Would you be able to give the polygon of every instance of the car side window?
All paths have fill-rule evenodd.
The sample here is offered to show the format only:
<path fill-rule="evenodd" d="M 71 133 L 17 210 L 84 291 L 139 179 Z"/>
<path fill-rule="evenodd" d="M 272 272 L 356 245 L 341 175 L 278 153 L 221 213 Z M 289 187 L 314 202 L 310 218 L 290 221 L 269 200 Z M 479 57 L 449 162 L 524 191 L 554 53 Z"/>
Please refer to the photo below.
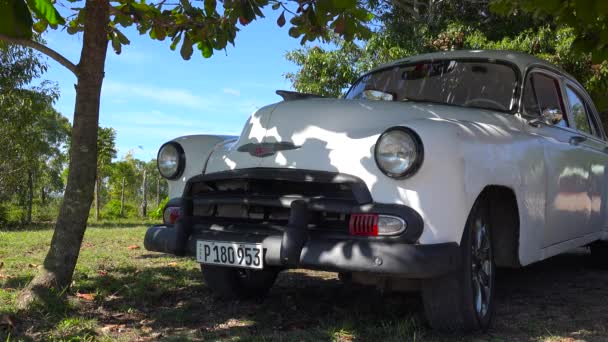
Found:
<path fill-rule="evenodd" d="M 567 86 L 566 91 L 568 99 L 570 112 L 575 124 L 577 129 L 582 132 L 592 135 L 598 136 L 598 129 L 594 127 L 590 117 L 591 113 L 589 111 L 588 106 L 580 96 L 569 86 Z"/>
<path fill-rule="evenodd" d="M 522 101 L 525 113 L 534 116 L 540 116 L 543 111 L 548 110 L 558 110 L 564 114 L 562 120 L 553 125 L 555 126 L 568 127 L 569 125 L 565 113 L 559 82 L 557 79 L 539 72 L 534 72 L 529 74 L 526 82 Z"/>

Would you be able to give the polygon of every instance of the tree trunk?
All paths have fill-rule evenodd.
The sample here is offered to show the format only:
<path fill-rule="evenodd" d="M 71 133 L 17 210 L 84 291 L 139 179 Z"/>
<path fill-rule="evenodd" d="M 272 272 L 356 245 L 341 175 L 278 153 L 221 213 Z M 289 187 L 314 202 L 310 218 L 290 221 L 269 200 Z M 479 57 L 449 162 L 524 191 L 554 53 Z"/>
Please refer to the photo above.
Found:
<path fill-rule="evenodd" d="M 92 200 L 96 175 L 97 141 L 100 95 L 104 74 L 104 67 L 108 43 L 107 32 L 109 17 L 109 4 L 107 0 L 87 0 L 85 7 L 83 42 L 77 77 L 75 109 L 73 122 L 68 181 L 49 250 L 42 268 L 30 283 L 18 296 L 16 304 L 21 309 L 29 308 L 33 303 L 44 300 L 49 295 L 62 293 L 70 286 L 85 231 Z"/>
<path fill-rule="evenodd" d="M 120 217 L 124 217 L 124 203 L 125 185 L 125 180 L 124 176 L 122 180 L 121 197 L 121 202 L 120 213 Z"/>
<path fill-rule="evenodd" d="M 95 221 L 99 221 L 100 214 L 99 199 L 99 187 L 100 187 L 99 183 L 99 179 L 98 178 L 95 180 L 94 195 L 95 217 Z"/>
<path fill-rule="evenodd" d="M 27 189 L 26 215 L 24 222 L 24 223 L 28 225 L 31 224 L 32 220 L 33 199 L 34 195 L 34 189 L 33 170 L 29 170 L 28 174 Z"/>
<path fill-rule="evenodd" d="M 142 193 L 143 197 L 141 205 L 141 215 L 144 219 L 147 215 L 147 173 L 145 169 L 143 172 L 143 176 Z"/>

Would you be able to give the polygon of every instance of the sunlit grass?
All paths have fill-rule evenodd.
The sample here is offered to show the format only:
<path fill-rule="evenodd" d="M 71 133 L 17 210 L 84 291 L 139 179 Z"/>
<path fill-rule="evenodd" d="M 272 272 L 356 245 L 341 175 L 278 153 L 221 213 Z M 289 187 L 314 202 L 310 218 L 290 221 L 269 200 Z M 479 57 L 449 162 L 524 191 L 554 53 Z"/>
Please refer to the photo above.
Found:
<path fill-rule="evenodd" d="M 506 284 L 501 296 L 495 326 L 488 334 L 458 335 L 441 335 L 430 330 L 425 323 L 420 298 L 417 294 L 382 294 L 372 289 L 343 285 L 333 273 L 297 270 L 283 273 L 265 301 L 227 302 L 214 298 L 201 279 L 199 265 L 191 258 L 182 258 L 144 251 L 143 240 L 147 223 L 124 221 L 93 225 L 86 232 L 72 286 L 66 300 L 56 299 L 45 306 L 38 306 L 27 312 L 19 312 L 13 304 L 18 291 L 27 284 L 42 264 L 52 236 L 52 225 L 31 228 L 25 231 L 0 231 L 0 336 L 0 341 L 123 341 L 146 340 L 185 341 L 193 340 L 216 341 L 427 341 L 524 341 L 555 342 L 578 340 L 608 340 L 608 333 L 602 317 L 607 316 L 608 273 L 581 272 L 579 264 L 571 261 L 554 267 L 556 271 L 541 269 L 514 273 L 505 280 L 520 277 L 529 291 L 524 297 L 516 291 L 522 284 Z M 10 317 L 15 327 L 9 327 L 2 323 L 2 316 Z M 585 303 L 586 311 L 578 311 L 581 303 Z M 559 305 L 555 301 L 556 292 L 560 295 Z M 547 293 L 548 283 L 553 292 Z"/>

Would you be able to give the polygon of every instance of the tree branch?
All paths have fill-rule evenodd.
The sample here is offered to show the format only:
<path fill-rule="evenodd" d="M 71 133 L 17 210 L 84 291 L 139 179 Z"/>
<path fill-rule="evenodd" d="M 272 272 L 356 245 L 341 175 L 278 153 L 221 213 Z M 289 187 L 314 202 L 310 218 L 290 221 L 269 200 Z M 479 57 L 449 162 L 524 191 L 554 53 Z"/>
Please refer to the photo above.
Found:
<path fill-rule="evenodd" d="M 77 66 L 70 61 L 59 53 L 52 49 L 44 45 L 29 39 L 14 38 L 7 36 L 3 34 L 0 34 L 0 40 L 13 44 L 16 44 L 28 47 L 36 50 L 50 57 L 71 71 L 74 75 L 78 76 Z"/>

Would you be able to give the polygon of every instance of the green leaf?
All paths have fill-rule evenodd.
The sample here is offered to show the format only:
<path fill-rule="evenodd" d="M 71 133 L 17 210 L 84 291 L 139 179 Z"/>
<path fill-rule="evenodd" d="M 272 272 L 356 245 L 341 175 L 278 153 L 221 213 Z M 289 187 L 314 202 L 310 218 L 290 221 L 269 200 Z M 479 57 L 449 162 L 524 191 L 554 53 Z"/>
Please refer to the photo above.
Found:
<path fill-rule="evenodd" d="M 608 60 L 608 49 L 594 49 L 592 53 L 592 63 L 596 64 L 600 64 L 603 62 Z"/>
<path fill-rule="evenodd" d="M 191 57 L 193 52 L 193 48 L 192 46 L 193 44 L 188 35 L 189 34 L 184 34 L 184 39 L 180 52 L 181 55 L 184 60 L 189 60 Z"/>
<path fill-rule="evenodd" d="M 182 33 L 180 31 L 172 40 L 172 44 L 171 42 L 170 48 L 173 52 L 174 51 L 181 40 Z"/>
<path fill-rule="evenodd" d="M 539 6 L 540 7 L 544 9 L 549 13 L 554 13 L 564 6 L 565 6 L 565 2 L 562 0 L 543 0 L 538 2 Z"/>
<path fill-rule="evenodd" d="M 207 16 L 211 16 L 215 14 L 217 5 L 216 0 L 204 0 L 204 6 Z"/>
<path fill-rule="evenodd" d="M 121 44 L 116 35 L 114 35 L 116 34 L 112 35 L 111 43 L 114 50 L 116 54 L 120 54 L 121 52 Z"/>
<path fill-rule="evenodd" d="M 34 24 L 33 27 L 34 31 L 38 32 L 36 33 L 41 33 L 45 31 L 47 28 L 49 23 L 45 20 L 40 20 Z"/>
<path fill-rule="evenodd" d="M 608 1 L 602 0 L 597 0 L 595 3 L 595 10 L 597 15 L 600 16 L 607 16 L 608 14 Z"/>
<path fill-rule="evenodd" d="M 130 41 L 123 33 L 116 29 L 115 31 L 116 37 L 122 45 L 129 45 L 130 43 Z"/>
<path fill-rule="evenodd" d="M 335 8 L 340 9 L 344 9 L 355 8 L 356 6 L 356 0 L 333 0 L 333 4 Z"/>
<path fill-rule="evenodd" d="M 273 10 L 278 10 L 280 8 L 281 4 L 282 3 L 277 2 L 273 4 L 272 7 Z"/>
<path fill-rule="evenodd" d="M 301 35 L 301 31 L 297 28 L 295 27 L 291 27 L 288 32 L 289 36 L 296 38 L 300 36 Z"/>
<path fill-rule="evenodd" d="M 589 5 L 589 0 L 577 0 L 575 3 L 576 17 L 577 15 L 578 20 L 588 23 L 592 22 L 595 18 L 594 7 Z M 599 0 L 602 1 L 607 1 L 605 0 Z"/>
<path fill-rule="evenodd" d="M 283 27 L 284 26 L 286 22 L 285 15 L 285 11 L 283 11 L 277 20 L 277 24 L 279 27 Z"/>
<path fill-rule="evenodd" d="M 67 34 L 73 35 L 79 32 L 80 31 L 78 27 L 79 26 L 68 26 L 66 30 L 69 33 Z"/>
<path fill-rule="evenodd" d="M 213 55 L 213 51 L 212 49 L 207 42 L 199 42 L 198 47 L 201 51 L 202 54 L 204 58 L 209 58 Z"/>
<path fill-rule="evenodd" d="M 120 12 L 115 13 L 114 22 L 119 24 L 124 27 L 128 27 L 132 25 L 133 23 L 131 17 Z"/>
<path fill-rule="evenodd" d="M 0 33 L 16 38 L 20 38 L 31 39 L 32 35 L 32 29 L 33 21 L 29 10 L 26 4 L 23 0 L 16 0 L 10 1 L 4 0 L 0 0 Z"/>
<path fill-rule="evenodd" d="M 51 0 L 27 0 L 29 6 L 39 19 L 45 19 L 51 25 L 65 24 L 65 20 L 54 7 Z"/>
<path fill-rule="evenodd" d="M 180 2 L 185 11 L 191 11 L 193 8 L 189 1 L 190 0 L 180 0 Z"/>

